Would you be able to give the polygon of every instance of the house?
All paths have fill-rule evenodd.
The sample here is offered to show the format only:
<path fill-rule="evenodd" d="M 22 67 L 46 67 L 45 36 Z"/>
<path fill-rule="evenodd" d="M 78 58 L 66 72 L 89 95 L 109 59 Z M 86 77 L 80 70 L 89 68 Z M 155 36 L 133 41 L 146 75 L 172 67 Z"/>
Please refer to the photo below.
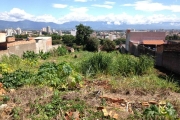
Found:
<path fill-rule="evenodd" d="M 139 31 L 133 31 L 127 30 L 126 33 L 126 50 L 130 53 L 138 56 L 139 55 L 138 50 L 138 46 L 141 45 L 142 45 L 152 50 L 156 50 L 157 46 L 160 45 L 164 44 L 165 42 L 165 37 L 166 33 L 164 32 L 155 32 Z"/>

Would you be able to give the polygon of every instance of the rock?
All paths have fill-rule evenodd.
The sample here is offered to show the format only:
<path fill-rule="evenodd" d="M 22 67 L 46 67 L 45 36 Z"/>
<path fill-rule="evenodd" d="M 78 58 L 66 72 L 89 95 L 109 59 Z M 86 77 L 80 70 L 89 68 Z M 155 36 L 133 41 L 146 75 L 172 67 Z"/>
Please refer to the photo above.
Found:
<path fill-rule="evenodd" d="M 149 101 L 149 104 L 153 104 L 154 105 L 159 104 L 155 101 Z"/>
<path fill-rule="evenodd" d="M 1 110 L 7 107 L 7 104 L 4 104 L 0 105 L 0 110 Z"/>
<path fill-rule="evenodd" d="M 147 102 L 142 102 L 142 106 L 149 107 L 151 105 Z"/>
<path fill-rule="evenodd" d="M 106 117 L 109 115 L 107 110 L 106 109 L 102 109 L 103 115 Z"/>
<path fill-rule="evenodd" d="M 14 93 L 15 91 L 15 89 L 10 89 L 10 93 Z"/>

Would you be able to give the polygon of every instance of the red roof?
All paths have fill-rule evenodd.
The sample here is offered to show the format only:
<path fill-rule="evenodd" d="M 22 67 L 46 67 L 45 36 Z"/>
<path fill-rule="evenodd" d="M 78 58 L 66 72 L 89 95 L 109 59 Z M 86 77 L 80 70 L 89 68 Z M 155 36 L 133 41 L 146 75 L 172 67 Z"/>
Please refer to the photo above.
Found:
<path fill-rule="evenodd" d="M 160 45 L 165 43 L 164 40 L 143 40 L 141 44 L 150 45 Z"/>

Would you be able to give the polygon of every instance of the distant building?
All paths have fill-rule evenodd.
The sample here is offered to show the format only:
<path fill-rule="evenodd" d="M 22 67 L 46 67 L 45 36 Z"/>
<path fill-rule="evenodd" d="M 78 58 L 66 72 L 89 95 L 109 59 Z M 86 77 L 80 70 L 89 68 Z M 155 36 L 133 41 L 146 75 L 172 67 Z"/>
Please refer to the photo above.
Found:
<path fill-rule="evenodd" d="M 47 26 L 46 31 L 48 33 L 52 33 L 51 28 L 50 26 Z"/>
<path fill-rule="evenodd" d="M 6 31 L 6 36 L 13 36 L 15 34 L 13 29 L 8 29 L 4 30 Z"/>
<path fill-rule="evenodd" d="M 63 31 L 59 30 L 59 35 L 62 36 L 62 32 Z"/>
<path fill-rule="evenodd" d="M 18 35 L 20 35 L 22 32 L 21 28 L 18 27 L 16 30 Z"/>
<path fill-rule="evenodd" d="M 43 33 L 44 32 L 48 32 L 46 30 L 46 27 L 42 28 Z"/>
<path fill-rule="evenodd" d="M 77 30 L 73 30 L 75 29 L 71 30 L 71 35 L 76 36 L 76 34 Z"/>

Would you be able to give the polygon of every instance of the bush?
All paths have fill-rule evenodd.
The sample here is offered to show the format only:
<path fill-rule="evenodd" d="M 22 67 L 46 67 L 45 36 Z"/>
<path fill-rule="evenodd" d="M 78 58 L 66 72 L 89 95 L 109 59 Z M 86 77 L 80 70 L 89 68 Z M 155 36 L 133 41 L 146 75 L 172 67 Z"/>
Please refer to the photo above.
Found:
<path fill-rule="evenodd" d="M 62 44 L 64 43 L 60 40 L 52 40 L 52 45 L 55 45 Z"/>
<path fill-rule="evenodd" d="M 99 44 L 99 40 L 95 38 L 90 38 L 87 43 L 86 46 L 86 48 L 85 49 L 89 51 L 98 51 Z"/>
<path fill-rule="evenodd" d="M 115 50 L 116 46 L 116 45 L 113 41 L 106 39 L 108 40 L 104 40 L 103 45 L 103 50 L 109 52 Z"/>
<path fill-rule="evenodd" d="M 63 56 L 67 54 L 68 54 L 68 49 L 67 51 L 66 47 L 62 46 L 63 47 L 59 46 L 58 46 L 57 50 L 56 48 L 54 48 L 49 52 L 51 56 L 55 57 L 59 56 Z"/>
<path fill-rule="evenodd" d="M 153 59 L 147 56 L 140 56 L 139 58 L 129 55 L 120 54 L 116 59 L 115 58 L 114 65 L 112 67 L 111 74 L 120 74 L 125 76 L 136 75 L 141 75 L 147 73 L 152 69 L 153 69 L 154 65 L 154 63 Z"/>
<path fill-rule="evenodd" d="M 23 52 L 23 59 L 27 59 L 36 60 L 38 59 L 38 54 L 37 54 L 33 51 L 25 51 L 27 52 Z"/>
<path fill-rule="evenodd" d="M 58 56 L 63 56 L 67 54 L 69 52 L 67 50 L 64 46 L 60 47 L 60 45 L 57 49 L 57 52 Z"/>
<path fill-rule="evenodd" d="M 39 68 L 37 76 L 38 76 L 36 81 L 35 79 L 35 84 L 43 84 L 59 89 L 65 89 L 76 88 L 78 84 L 79 86 L 81 83 L 81 76 L 73 70 L 73 69 L 69 64 L 65 62 L 58 64 L 48 62 L 43 64 Z"/>
<path fill-rule="evenodd" d="M 4 84 L 3 85 L 7 88 L 16 88 L 21 87 L 26 84 L 29 83 L 30 83 L 31 79 L 32 75 L 33 76 L 31 73 L 24 71 L 23 71 L 19 69 L 20 70 L 17 70 L 11 73 L 4 73 L 2 74 L 2 78 L 0 78 L 0 82 Z"/>
<path fill-rule="evenodd" d="M 45 52 L 45 53 L 42 51 L 39 52 L 39 57 L 44 60 L 48 59 L 50 56 L 50 52 Z"/>
<path fill-rule="evenodd" d="M 109 69 L 111 65 L 112 61 L 112 57 L 108 54 L 100 52 L 101 53 L 96 53 L 87 59 L 82 62 L 81 65 L 81 69 L 82 73 L 87 75 L 88 74 L 94 75 L 98 73 L 103 73 L 107 74 L 109 71 Z"/>
<path fill-rule="evenodd" d="M 16 55 L 12 54 L 9 56 L 5 56 L 7 55 L 2 56 L 1 61 L 2 63 L 7 65 L 10 69 L 7 71 L 10 72 L 19 68 L 19 66 L 22 61 L 20 57 Z"/>

